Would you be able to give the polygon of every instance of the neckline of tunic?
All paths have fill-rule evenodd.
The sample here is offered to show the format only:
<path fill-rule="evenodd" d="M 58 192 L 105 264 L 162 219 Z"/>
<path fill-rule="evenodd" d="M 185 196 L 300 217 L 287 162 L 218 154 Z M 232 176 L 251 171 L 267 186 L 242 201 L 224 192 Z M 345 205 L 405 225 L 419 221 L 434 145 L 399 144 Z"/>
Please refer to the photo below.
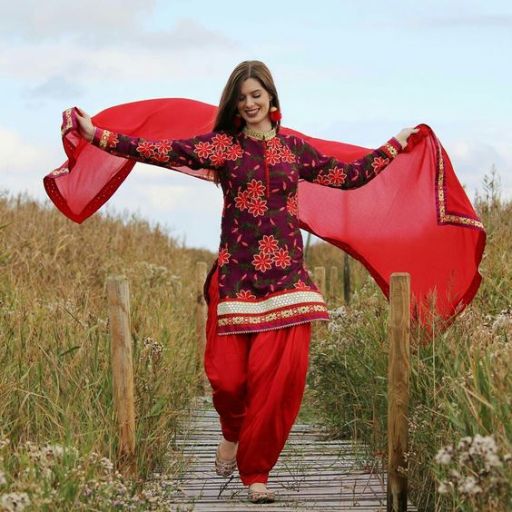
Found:
<path fill-rule="evenodd" d="M 279 134 L 277 132 L 271 137 L 267 139 L 262 139 L 255 137 L 252 136 L 246 133 L 243 130 L 239 133 L 241 134 L 246 138 L 251 140 L 264 143 L 274 139 L 275 138 L 277 138 Z"/>

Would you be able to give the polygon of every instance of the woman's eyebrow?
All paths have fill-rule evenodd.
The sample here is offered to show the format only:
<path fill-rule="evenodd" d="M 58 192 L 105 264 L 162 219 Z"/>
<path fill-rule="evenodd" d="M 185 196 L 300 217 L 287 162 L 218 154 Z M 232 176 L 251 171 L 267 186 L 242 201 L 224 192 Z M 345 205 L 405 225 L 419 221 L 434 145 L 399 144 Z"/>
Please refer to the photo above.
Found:
<path fill-rule="evenodd" d="M 252 91 L 248 94 L 253 94 L 257 92 L 261 92 L 261 89 L 257 89 Z M 240 96 L 244 96 L 244 94 L 242 93 L 240 93 Z"/>

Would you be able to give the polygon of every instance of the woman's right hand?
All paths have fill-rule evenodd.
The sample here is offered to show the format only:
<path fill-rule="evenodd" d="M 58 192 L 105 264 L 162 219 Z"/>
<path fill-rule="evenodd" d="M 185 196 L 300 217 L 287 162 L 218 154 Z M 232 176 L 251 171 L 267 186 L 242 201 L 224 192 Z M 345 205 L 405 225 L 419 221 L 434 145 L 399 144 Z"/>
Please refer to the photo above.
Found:
<path fill-rule="evenodd" d="M 78 111 L 77 116 L 78 126 L 80 135 L 90 142 L 93 140 L 95 128 L 93 124 L 89 115 L 79 108 L 77 108 Z"/>

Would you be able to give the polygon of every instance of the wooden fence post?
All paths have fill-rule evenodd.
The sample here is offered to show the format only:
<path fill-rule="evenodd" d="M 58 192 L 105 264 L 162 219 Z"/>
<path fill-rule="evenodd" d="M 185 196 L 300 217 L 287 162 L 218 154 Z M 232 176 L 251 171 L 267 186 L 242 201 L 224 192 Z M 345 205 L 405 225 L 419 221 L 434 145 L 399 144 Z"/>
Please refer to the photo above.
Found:
<path fill-rule="evenodd" d="M 343 281 L 344 301 L 346 305 L 350 304 L 351 287 L 350 270 L 350 261 L 349 256 L 345 251 L 344 256 L 344 264 Z"/>
<path fill-rule="evenodd" d="M 311 232 L 308 232 L 304 249 L 304 259 L 307 263 L 308 260 L 310 243 L 311 241 Z"/>
<path fill-rule="evenodd" d="M 206 302 L 204 298 L 204 285 L 207 274 L 207 266 L 206 262 L 201 261 L 196 263 L 196 309 L 195 313 L 196 319 L 196 328 L 198 355 L 198 363 L 199 369 L 202 375 L 202 381 L 203 391 L 208 390 L 208 381 L 204 369 L 204 356 L 206 345 L 206 330 L 207 308 Z"/>
<path fill-rule="evenodd" d="M 325 297 L 326 291 L 326 274 L 325 267 L 321 266 L 318 266 L 314 268 L 314 280 L 323 296 Z"/>
<path fill-rule="evenodd" d="M 331 266 L 330 270 L 329 279 L 329 297 L 332 303 L 335 304 L 336 302 L 337 293 L 338 287 L 338 267 L 334 266 Z"/>
<path fill-rule="evenodd" d="M 121 470 L 133 473 L 135 469 L 135 420 L 134 387 L 132 353 L 132 344 L 130 326 L 130 309 L 128 280 L 123 276 L 110 276 L 107 280 L 107 293 L 109 308 L 109 316 L 111 335 L 111 349 L 114 404 L 118 423 L 119 435 L 119 465 Z"/>
<path fill-rule="evenodd" d="M 388 375 L 388 470 L 387 493 L 387 512 L 407 512 L 407 462 L 405 458 L 408 444 L 408 413 L 410 362 L 410 276 L 406 273 L 395 273 L 391 275 L 390 292 L 390 309 L 389 332 L 390 341 Z"/>

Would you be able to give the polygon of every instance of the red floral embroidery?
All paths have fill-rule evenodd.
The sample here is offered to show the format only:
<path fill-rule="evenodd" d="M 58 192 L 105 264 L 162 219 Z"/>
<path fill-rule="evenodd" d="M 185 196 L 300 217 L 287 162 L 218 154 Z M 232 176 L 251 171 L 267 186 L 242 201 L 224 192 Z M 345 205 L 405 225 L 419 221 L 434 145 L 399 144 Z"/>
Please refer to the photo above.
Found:
<path fill-rule="evenodd" d="M 219 252 L 218 259 L 218 263 L 219 267 L 221 267 L 229 262 L 229 259 L 231 255 L 228 251 L 227 248 L 227 243 L 225 248 L 224 246 Z"/>
<path fill-rule="evenodd" d="M 171 150 L 171 141 L 167 140 L 160 140 L 162 141 L 157 141 L 154 145 L 154 149 L 158 154 L 163 155 L 167 155 Z"/>
<path fill-rule="evenodd" d="M 266 151 L 266 160 L 270 165 L 274 165 L 281 162 L 292 163 L 296 162 L 296 158 L 292 151 L 286 146 L 284 146 L 278 138 L 273 138 L 267 142 Z"/>
<path fill-rule="evenodd" d="M 336 186 L 341 186 L 345 181 L 346 177 L 346 173 L 341 169 L 337 167 L 334 167 L 334 168 L 330 170 L 327 176 L 328 181 L 329 179 L 329 184 Z"/>
<path fill-rule="evenodd" d="M 282 146 L 278 138 L 276 137 L 273 138 L 267 141 L 267 147 L 269 148 L 276 149 Z"/>
<path fill-rule="evenodd" d="M 108 137 L 107 146 L 107 147 L 111 148 L 115 148 L 118 145 L 119 141 L 118 136 L 116 133 L 112 132 L 110 132 Z"/>
<path fill-rule="evenodd" d="M 152 156 L 153 152 L 153 146 L 150 142 L 143 140 L 141 141 L 140 141 L 136 149 L 136 151 L 140 154 L 145 158 L 149 158 Z"/>
<path fill-rule="evenodd" d="M 265 272 L 267 270 L 271 269 L 272 265 L 272 255 L 268 254 L 260 252 L 261 253 L 256 253 L 253 257 L 252 263 L 256 270 L 261 272 Z"/>
<path fill-rule="evenodd" d="M 250 183 L 248 184 L 247 189 L 248 193 L 251 198 L 257 198 L 262 195 L 263 195 L 265 190 L 265 187 L 262 182 L 263 181 L 252 179 Z"/>
<path fill-rule="evenodd" d="M 234 161 L 242 157 L 243 153 L 243 150 L 241 146 L 237 144 L 231 146 L 227 149 L 225 153 L 225 157 L 227 160 Z"/>
<path fill-rule="evenodd" d="M 278 242 L 273 235 L 263 235 L 263 237 L 258 243 L 260 252 L 270 254 L 274 254 L 278 247 Z"/>
<path fill-rule="evenodd" d="M 232 137 L 227 135 L 228 134 L 219 133 L 214 136 L 211 140 L 211 142 L 215 149 L 219 149 L 222 150 L 227 148 L 232 145 L 233 138 Z"/>
<path fill-rule="evenodd" d="M 296 157 L 295 155 L 288 147 L 284 147 L 284 148 L 281 154 L 282 161 L 288 163 L 295 163 L 296 161 Z"/>
<path fill-rule="evenodd" d="M 199 158 L 208 158 L 212 153 L 214 148 L 212 144 L 208 142 L 198 142 L 194 147 L 194 152 L 197 154 Z"/>
<path fill-rule="evenodd" d="M 242 299 L 254 299 L 257 297 L 248 290 L 240 290 L 236 295 L 237 298 Z"/>
<path fill-rule="evenodd" d="M 286 248 L 279 248 L 275 253 L 273 257 L 273 263 L 278 267 L 280 267 L 284 269 L 291 265 L 291 257 L 289 256 L 288 249 Z"/>
<path fill-rule="evenodd" d="M 248 208 L 248 212 L 254 216 L 255 217 L 259 216 L 263 216 L 268 209 L 266 200 L 265 200 L 258 197 L 256 198 L 251 198 Z"/>
<path fill-rule="evenodd" d="M 298 280 L 294 285 L 295 288 L 299 290 L 305 291 L 306 290 L 310 290 L 310 287 L 303 282 L 302 280 Z"/>
<path fill-rule="evenodd" d="M 373 170 L 374 168 L 375 173 L 378 173 L 388 165 L 390 159 L 386 158 L 377 157 L 373 160 L 372 164 Z"/>
<path fill-rule="evenodd" d="M 221 167 L 225 162 L 225 158 L 223 154 L 218 152 L 211 154 L 210 160 L 211 164 L 216 167 Z"/>
<path fill-rule="evenodd" d="M 287 201 L 287 210 L 290 215 L 297 216 L 298 214 L 298 207 L 297 194 L 292 195 L 288 196 Z"/>
<path fill-rule="evenodd" d="M 329 185 L 330 183 L 329 178 L 322 173 L 322 171 L 320 171 L 316 178 L 312 181 L 315 183 L 316 183 L 324 185 Z"/>
<path fill-rule="evenodd" d="M 235 207 L 243 211 L 248 208 L 249 204 L 249 194 L 247 190 L 243 190 L 245 191 L 239 191 L 238 195 L 235 198 Z"/>
<path fill-rule="evenodd" d="M 152 158 L 154 161 L 161 162 L 168 162 L 170 158 L 168 154 L 159 153 L 155 153 Z"/>
<path fill-rule="evenodd" d="M 280 162 L 281 160 L 280 154 L 276 151 L 278 150 L 271 148 L 273 149 L 268 149 L 265 156 L 266 160 L 269 165 L 274 165 Z"/>

